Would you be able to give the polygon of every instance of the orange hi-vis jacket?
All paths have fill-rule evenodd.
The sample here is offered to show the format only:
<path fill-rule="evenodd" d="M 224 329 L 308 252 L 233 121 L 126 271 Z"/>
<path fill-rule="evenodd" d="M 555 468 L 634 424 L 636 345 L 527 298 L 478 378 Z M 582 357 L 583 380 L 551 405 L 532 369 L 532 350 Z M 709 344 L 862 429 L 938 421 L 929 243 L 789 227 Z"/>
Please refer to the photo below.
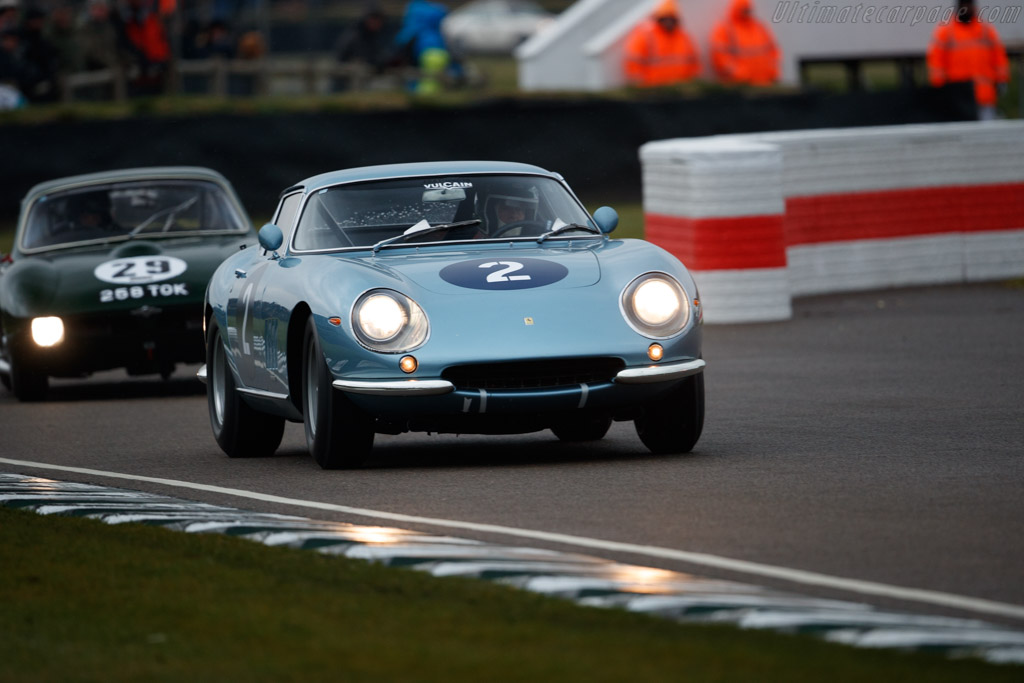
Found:
<path fill-rule="evenodd" d="M 937 27 L 927 54 L 927 60 L 930 82 L 934 87 L 953 82 L 973 81 L 977 105 L 995 106 L 997 98 L 996 84 L 1007 82 L 1009 78 L 1009 62 L 1004 48 L 995 29 L 975 18 L 965 24 L 954 19 Z"/>
<path fill-rule="evenodd" d="M 674 31 L 666 31 L 657 23 L 656 18 L 660 14 L 656 12 L 652 17 L 639 24 L 628 36 L 625 44 L 624 69 L 627 80 L 632 84 L 647 87 L 653 87 L 672 84 L 690 80 L 700 72 L 700 65 L 698 53 L 693 43 L 680 24 Z"/>
<path fill-rule="evenodd" d="M 750 0 L 734 0 L 725 19 L 718 23 L 712 33 L 710 47 L 713 67 L 716 75 L 722 82 L 735 84 L 770 85 L 779 79 L 779 52 L 773 35 L 769 28 L 754 18 Z"/>

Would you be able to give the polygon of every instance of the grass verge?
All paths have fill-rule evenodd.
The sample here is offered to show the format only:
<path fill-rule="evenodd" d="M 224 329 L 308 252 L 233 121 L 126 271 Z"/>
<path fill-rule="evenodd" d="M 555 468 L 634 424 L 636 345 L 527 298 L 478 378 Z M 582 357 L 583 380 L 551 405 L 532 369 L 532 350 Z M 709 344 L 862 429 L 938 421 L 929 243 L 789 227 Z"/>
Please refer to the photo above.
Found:
<path fill-rule="evenodd" d="M 971 660 L 951 661 L 934 655 L 858 650 L 802 637 L 742 631 L 730 627 L 688 625 L 616 611 L 589 609 L 479 581 L 435 578 L 419 573 L 292 549 L 272 548 L 221 535 L 190 535 L 142 525 L 109 526 L 89 519 L 50 517 L 8 508 L 0 508 L 0 680 L 212 680 L 410 680 L 763 681 L 1020 681 L 1021 667 L 998 667 Z"/>

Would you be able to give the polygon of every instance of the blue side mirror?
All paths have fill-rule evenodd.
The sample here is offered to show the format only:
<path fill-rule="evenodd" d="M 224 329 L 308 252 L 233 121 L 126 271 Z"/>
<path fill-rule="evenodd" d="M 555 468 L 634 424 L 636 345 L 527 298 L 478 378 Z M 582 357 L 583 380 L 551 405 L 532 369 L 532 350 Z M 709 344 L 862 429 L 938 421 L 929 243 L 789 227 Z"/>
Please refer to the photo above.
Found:
<path fill-rule="evenodd" d="M 267 223 L 258 231 L 258 239 L 260 247 L 269 252 L 274 253 L 280 248 L 283 242 L 283 234 L 280 228 L 276 225 L 272 223 Z"/>
<path fill-rule="evenodd" d="M 613 208 L 606 206 L 602 206 L 594 212 L 593 217 L 598 226 L 603 233 L 608 234 L 615 230 L 619 222 L 619 215 Z"/>

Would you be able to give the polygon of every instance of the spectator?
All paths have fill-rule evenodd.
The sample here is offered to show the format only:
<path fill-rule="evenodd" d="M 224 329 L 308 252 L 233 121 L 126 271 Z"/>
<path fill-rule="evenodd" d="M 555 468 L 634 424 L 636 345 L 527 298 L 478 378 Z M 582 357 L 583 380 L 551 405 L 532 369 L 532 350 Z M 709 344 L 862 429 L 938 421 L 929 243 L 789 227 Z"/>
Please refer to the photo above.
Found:
<path fill-rule="evenodd" d="M 118 44 L 118 32 L 113 20 L 108 0 L 89 0 L 85 15 L 80 20 L 78 31 L 80 51 L 83 65 L 86 70 L 113 69 L 119 62 Z"/>
<path fill-rule="evenodd" d="M 762 86 L 775 83 L 779 76 L 779 52 L 771 29 L 754 17 L 751 0 L 732 0 L 727 16 L 713 28 L 711 39 L 711 58 L 716 77 L 723 83 Z"/>
<path fill-rule="evenodd" d="M 151 0 L 128 0 L 125 16 L 123 18 L 123 34 L 127 41 L 127 46 L 139 68 L 139 73 L 132 85 L 139 94 L 153 94 L 162 90 L 170 55 L 170 47 L 163 21 Z"/>
<path fill-rule="evenodd" d="M 19 28 L 20 16 L 20 0 L 0 0 L 0 32 Z"/>
<path fill-rule="evenodd" d="M 674 0 L 664 0 L 647 19 L 632 30 L 625 41 L 624 68 L 625 76 L 630 84 L 643 87 L 656 87 L 684 82 L 695 77 L 700 71 L 699 57 L 692 41 L 683 28 L 681 16 Z"/>
<path fill-rule="evenodd" d="M 428 0 L 411 0 L 407 6 L 402 26 L 395 40 L 401 51 L 408 56 L 410 61 L 421 69 L 421 77 L 411 86 L 418 94 L 429 94 L 438 91 L 441 86 L 440 80 L 452 62 L 441 31 L 441 24 L 448 12 L 447 7 L 442 4 Z"/>
<path fill-rule="evenodd" d="M 0 31 L 0 86 L 4 103 L 4 108 L 14 108 L 24 105 L 24 97 L 23 93 L 29 79 L 28 70 L 22 59 L 21 39 L 19 31 L 15 28 L 7 28 Z"/>
<path fill-rule="evenodd" d="M 238 51 L 237 55 L 240 59 L 247 60 L 255 60 L 263 58 L 267 53 L 266 42 L 262 33 L 257 30 L 252 30 L 244 32 L 238 42 Z"/>
<path fill-rule="evenodd" d="M 75 73 L 82 70 L 82 62 L 80 52 L 80 42 L 78 38 L 74 10 L 71 5 L 66 2 L 61 2 L 52 11 L 49 25 L 46 32 L 47 38 L 54 47 L 58 57 L 58 73 L 63 74 Z"/>
<path fill-rule="evenodd" d="M 393 55 L 392 41 L 388 31 L 385 16 L 375 5 L 370 5 L 364 15 L 351 27 L 342 33 L 336 45 L 337 59 L 341 62 L 356 62 L 370 66 L 379 74 L 389 63 Z"/>
<path fill-rule="evenodd" d="M 234 58 L 236 50 L 234 41 L 228 25 L 226 21 L 221 19 L 215 19 L 209 23 L 208 32 L 207 56 L 228 59 Z"/>
<path fill-rule="evenodd" d="M 42 11 L 34 8 L 26 11 L 22 34 L 21 57 L 28 70 L 23 92 L 30 102 L 55 101 L 59 95 L 58 80 L 59 54 L 57 50 L 44 35 L 46 24 L 46 14 Z"/>
<path fill-rule="evenodd" d="M 1004 48 L 995 29 L 976 17 L 973 0 L 957 0 L 957 10 L 954 20 L 941 24 L 937 27 L 927 54 L 930 85 L 937 86 L 955 82 L 973 82 L 979 120 L 991 120 L 996 118 L 997 89 L 1004 89 L 1009 79 L 1009 62 Z"/>

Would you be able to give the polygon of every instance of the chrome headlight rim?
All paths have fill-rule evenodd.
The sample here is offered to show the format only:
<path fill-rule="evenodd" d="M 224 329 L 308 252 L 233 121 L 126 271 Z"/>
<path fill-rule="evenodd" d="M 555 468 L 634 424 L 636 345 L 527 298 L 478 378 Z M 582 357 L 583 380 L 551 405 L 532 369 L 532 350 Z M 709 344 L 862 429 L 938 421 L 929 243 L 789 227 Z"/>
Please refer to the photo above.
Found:
<path fill-rule="evenodd" d="M 662 340 L 673 338 L 683 333 L 688 327 L 691 317 L 691 305 L 685 289 L 675 277 L 662 271 L 651 271 L 634 278 L 622 291 L 619 302 L 622 315 L 631 328 L 639 334 L 649 339 Z M 637 311 L 635 305 L 635 295 L 640 288 L 650 282 L 660 282 L 666 284 L 676 296 L 678 303 L 678 310 L 661 323 L 653 324 L 644 320 Z"/>
<path fill-rule="evenodd" d="M 378 353 L 397 354 L 406 353 L 422 346 L 429 337 L 429 321 L 423 309 L 411 298 L 395 290 L 384 288 L 374 288 L 364 292 L 355 300 L 350 315 L 350 323 L 353 334 L 358 343 L 365 348 Z M 380 296 L 386 297 L 396 304 L 403 320 L 396 331 L 389 336 L 376 338 L 365 330 L 361 315 L 365 304 L 372 299 Z"/>

